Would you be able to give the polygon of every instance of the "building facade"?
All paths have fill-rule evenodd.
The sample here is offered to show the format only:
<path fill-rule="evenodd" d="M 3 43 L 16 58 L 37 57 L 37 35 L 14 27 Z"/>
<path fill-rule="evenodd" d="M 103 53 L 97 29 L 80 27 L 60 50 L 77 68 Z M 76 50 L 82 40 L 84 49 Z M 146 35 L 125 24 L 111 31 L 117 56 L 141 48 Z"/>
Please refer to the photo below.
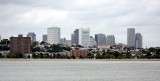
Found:
<path fill-rule="evenodd" d="M 90 36 L 90 45 L 91 47 L 97 45 L 94 37 L 93 39 L 93 36 Z"/>
<path fill-rule="evenodd" d="M 115 39 L 114 35 L 107 35 L 107 37 L 106 44 L 110 46 L 114 46 L 115 44 Z"/>
<path fill-rule="evenodd" d="M 31 37 L 31 41 L 33 42 L 36 41 L 36 34 L 33 32 L 29 32 L 27 35 L 27 37 Z"/>
<path fill-rule="evenodd" d="M 95 34 L 95 40 L 98 46 L 99 45 L 106 45 L 106 35 L 104 34 Z"/>
<path fill-rule="evenodd" d="M 47 29 L 47 42 L 50 44 L 59 44 L 60 42 L 60 28 L 58 27 L 51 27 Z"/>
<path fill-rule="evenodd" d="M 136 33 L 135 36 L 135 47 L 138 48 L 142 48 L 143 46 L 143 44 L 142 39 L 143 41 L 141 33 Z"/>
<path fill-rule="evenodd" d="M 42 39 L 44 42 L 47 42 L 47 34 L 43 34 Z"/>
<path fill-rule="evenodd" d="M 15 54 L 19 53 L 26 54 L 31 54 L 31 37 L 23 37 L 23 35 L 18 35 L 18 37 L 10 37 L 10 54 Z"/>
<path fill-rule="evenodd" d="M 88 55 L 89 51 L 85 49 L 76 48 L 72 50 L 71 51 L 71 55 L 76 57 L 77 58 L 82 57 L 86 57 Z"/>
<path fill-rule="evenodd" d="M 128 28 L 127 31 L 127 46 L 130 47 L 135 47 L 135 28 Z"/>
<path fill-rule="evenodd" d="M 82 47 L 86 47 L 90 46 L 90 29 L 89 28 L 85 29 L 80 28 L 79 31 L 79 45 L 84 46 Z"/>

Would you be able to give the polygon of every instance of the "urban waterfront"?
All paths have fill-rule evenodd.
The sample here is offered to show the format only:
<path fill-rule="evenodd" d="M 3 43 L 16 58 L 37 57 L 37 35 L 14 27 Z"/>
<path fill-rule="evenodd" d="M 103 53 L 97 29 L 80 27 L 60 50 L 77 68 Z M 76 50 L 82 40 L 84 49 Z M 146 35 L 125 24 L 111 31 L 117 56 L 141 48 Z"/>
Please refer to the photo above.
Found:
<path fill-rule="evenodd" d="M 1 60 L 0 63 L 0 81 L 156 81 L 160 79 L 160 61 L 117 61 L 97 60 Z"/>

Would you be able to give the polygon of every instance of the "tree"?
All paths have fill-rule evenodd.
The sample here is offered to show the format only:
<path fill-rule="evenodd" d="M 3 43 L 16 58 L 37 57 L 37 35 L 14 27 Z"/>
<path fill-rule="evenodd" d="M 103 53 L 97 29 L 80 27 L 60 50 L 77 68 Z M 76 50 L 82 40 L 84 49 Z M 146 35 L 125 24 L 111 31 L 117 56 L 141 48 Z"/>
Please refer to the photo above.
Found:
<path fill-rule="evenodd" d="M 114 53 L 115 58 L 118 58 L 120 55 L 120 53 L 116 51 Z"/>
<path fill-rule="evenodd" d="M 23 54 L 21 53 L 16 53 L 15 56 L 16 54 L 16 58 L 23 58 Z"/>
<path fill-rule="evenodd" d="M 43 54 L 41 52 L 40 54 L 40 58 L 43 58 Z"/>
<path fill-rule="evenodd" d="M 30 58 L 30 55 L 28 55 L 27 58 Z"/>
<path fill-rule="evenodd" d="M 33 49 L 32 47 L 32 52 L 36 52 L 36 51 L 40 52 L 41 50 L 41 48 L 39 47 L 34 47 Z"/>
<path fill-rule="evenodd" d="M 131 58 L 131 56 L 130 52 L 127 52 L 125 58 Z"/>
<path fill-rule="evenodd" d="M 149 51 L 146 55 L 146 58 L 151 59 L 152 57 L 151 53 Z"/>
<path fill-rule="evenodd" d="M 71 57 L 72 59 L 76 59 L 76 58 L 73 54 Z"/>
<path fill-rule="evenodd" d="M 32 58 L 38 58 L 38 54 L 37 56 L 34 52 L 32 55 Z"/>
<path fill-rule="evenodd" d="M 2 53 L 0 53 L 0 58 L 2 58 Z"/>
<path fill-rule="evenodd" d="M 32 41 L 32 47 L 36 47 L 37 46 L 39 42 L 38 41 L 34 41 L 33 43 Z"/>

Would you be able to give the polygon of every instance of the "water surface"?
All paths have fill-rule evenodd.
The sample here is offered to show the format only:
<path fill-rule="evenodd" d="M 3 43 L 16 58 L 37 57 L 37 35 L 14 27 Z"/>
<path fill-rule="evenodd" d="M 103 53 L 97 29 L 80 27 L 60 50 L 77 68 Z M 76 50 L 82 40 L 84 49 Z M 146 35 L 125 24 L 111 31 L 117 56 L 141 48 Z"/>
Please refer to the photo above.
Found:
<path fill-rule="evenodd" d="M 37 60 L 33 61 L 0 61 L 0 81 L 159 81 L 160 79 L 160 61 L 105 61 L 93 60 L 95 61 L 89 60 L 90 61 L 82 60 L 78 61 L 72 60 L 52 60 L 42 61 Z"/>

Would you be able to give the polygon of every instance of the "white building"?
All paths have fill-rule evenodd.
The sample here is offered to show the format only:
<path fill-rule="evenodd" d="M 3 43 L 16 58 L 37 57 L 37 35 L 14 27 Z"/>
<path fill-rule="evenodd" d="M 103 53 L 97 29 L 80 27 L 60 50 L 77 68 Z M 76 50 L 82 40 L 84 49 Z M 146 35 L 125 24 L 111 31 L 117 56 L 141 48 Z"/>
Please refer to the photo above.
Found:
<path fill-rule="evenodd" d="M 127 46 L 132 47 L 132 46 L 135 47 L 135 28 L 128 28 L 127 31 Z"/>
<path fill-rule="evenodd" d="M 85 29 L 80 28 L 79 31 L 79 45 L 81 45 L 85 47 L 91 46 L 90 45 L 90 29 L 89 28 Z"/>
<path fill-rule="evenodd" d="M 60 28 L 58 27 L 51 27 L 47 29 L 47 40 L 49 44 L 59 44 L 60 42 Z"/>

